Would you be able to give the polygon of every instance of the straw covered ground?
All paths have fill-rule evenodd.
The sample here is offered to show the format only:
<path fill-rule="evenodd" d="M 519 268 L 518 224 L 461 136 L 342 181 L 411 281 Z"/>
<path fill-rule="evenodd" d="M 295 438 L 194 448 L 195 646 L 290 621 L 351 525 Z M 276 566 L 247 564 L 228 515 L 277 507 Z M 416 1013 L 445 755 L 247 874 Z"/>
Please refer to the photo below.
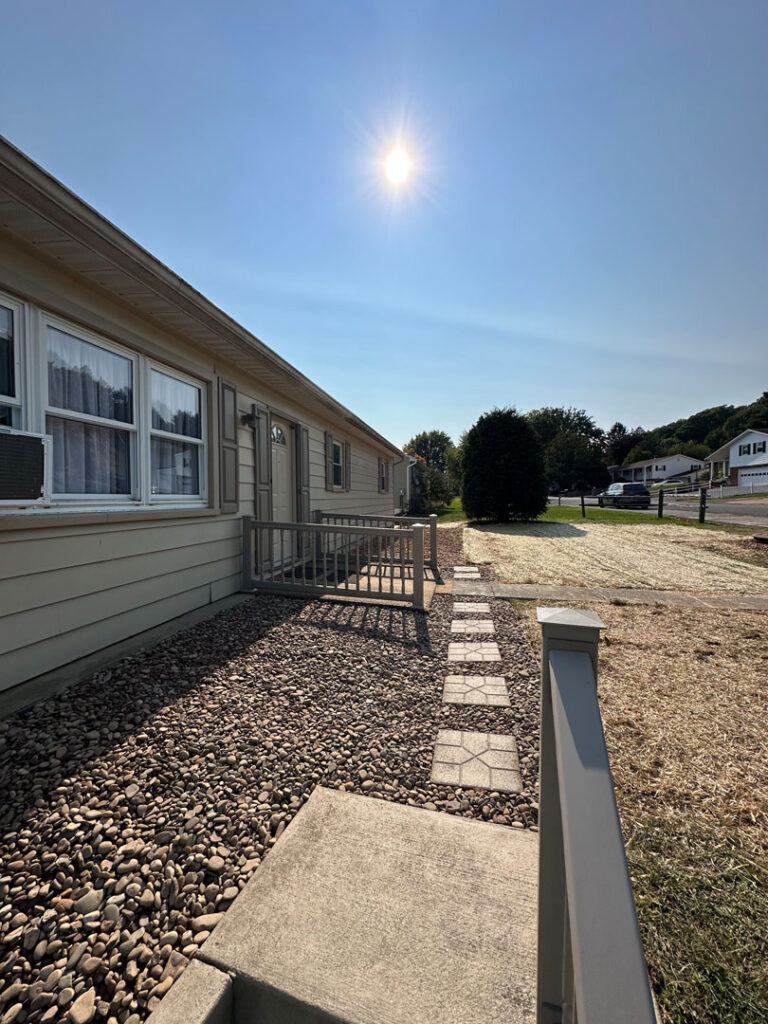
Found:
<path fill-rule="evenodd" d="M 500 581 L 514 583 L 542 583 L 567 586 L 626 587 L 666 590 L 768 594 L 768 554 L 750 538 L 716 530 L 708 531 L 674 525 L 626 525 L 595 523 L 539 523 L 470 526 L 464 532 L 464 549 L 469 562 L 493 565 Z"/>

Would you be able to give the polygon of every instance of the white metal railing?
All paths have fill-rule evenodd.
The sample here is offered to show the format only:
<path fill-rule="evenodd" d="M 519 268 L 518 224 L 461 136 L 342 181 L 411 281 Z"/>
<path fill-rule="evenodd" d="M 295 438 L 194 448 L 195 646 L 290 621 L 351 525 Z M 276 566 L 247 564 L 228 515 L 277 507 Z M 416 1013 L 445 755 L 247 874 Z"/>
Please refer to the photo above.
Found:
<path fill-rule="evenodd" d="M 438 564 L 437 515 L 433 514 L 427 517 L 416 517 L 357 514 L 345 512 L 327 512 L 318 509 L 314 514 L 316 522 L 340 525 L 382 527 L 393 528 L 411 527 L 415 525 L 428 525 L 427 541 L 425 553 L 430 567 L 434 572 L 438 572 Z"/>
<path fill-rule="evenodd" d="M 591 612 L 559 608 L 539 608 L 536 613 L 542 628 L 542 680 L 541 711 L 539 911 L 538 926 L 537 1024 L 655 1024 L 656 1017 L 639 930 L 597 696 L 597 652 L 602 621 Z"/>
<path fill-rule="evenodd" d="M 281 592 L 314 597 L 326 595 L 405 602 L 419 609 L 424 609 L 424 525 L 415 522 L 411 527 L 376 527 L 329 523 L 297 523 L 261 521 L 245 515 L 242 519 L 243 589 Z"/>

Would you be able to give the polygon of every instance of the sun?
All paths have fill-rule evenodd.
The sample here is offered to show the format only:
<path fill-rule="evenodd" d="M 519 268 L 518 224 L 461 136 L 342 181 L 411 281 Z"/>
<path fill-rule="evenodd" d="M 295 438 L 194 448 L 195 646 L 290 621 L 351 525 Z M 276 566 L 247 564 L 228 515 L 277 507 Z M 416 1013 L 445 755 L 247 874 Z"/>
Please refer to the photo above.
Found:
<path fill-rule="evenodd" d="M 386 159 L 385 166 L 386 175 L 390 182 L 397 185 L 403 184 L 409 176 L 412 169 L 412 160 L 404 150 L 400 147 L 396 147 L 389 154 Z"/>

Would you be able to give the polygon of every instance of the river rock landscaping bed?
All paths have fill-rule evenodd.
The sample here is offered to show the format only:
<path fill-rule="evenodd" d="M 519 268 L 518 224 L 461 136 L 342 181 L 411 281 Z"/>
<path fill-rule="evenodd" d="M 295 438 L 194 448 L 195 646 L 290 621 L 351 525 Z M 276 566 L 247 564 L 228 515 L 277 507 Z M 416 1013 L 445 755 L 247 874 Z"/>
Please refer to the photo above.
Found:
<path fill-rule="evenodd" d="M 257 596 L 104 671 L 0 725 L 0 943 L 0 1024 L 63 1020 L 139 1024 L 160 1001 L 317 784 L 516 827 L 537 827 L 538 667 L 508 602 L 491 602 L 503 664 L 510 682 L 511 709 L 441 704 L 453 598 L 438 593 L 429 615 L 399 608 Z M 513 733 L 517 740 L 524 782 L 520 795 L 455 789 L 428 782 L 437 728 Z M 461 563 L 461 528 L 440 529 L 442 563 Z"/>

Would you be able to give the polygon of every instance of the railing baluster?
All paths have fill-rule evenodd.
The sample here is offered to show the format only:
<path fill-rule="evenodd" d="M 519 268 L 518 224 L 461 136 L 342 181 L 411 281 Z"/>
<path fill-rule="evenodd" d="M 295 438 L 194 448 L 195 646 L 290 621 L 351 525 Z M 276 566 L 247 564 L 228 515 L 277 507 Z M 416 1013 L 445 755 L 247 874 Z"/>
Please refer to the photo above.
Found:
<path fill-rule="evenodd" d="M 402 530 L 400 533 L 399 545 L 400 549 L 401 581 L 401 591 L 404 595 L 406 592 L 406 578 L 405 555 L 405 546 L 406 538 Z"/>

